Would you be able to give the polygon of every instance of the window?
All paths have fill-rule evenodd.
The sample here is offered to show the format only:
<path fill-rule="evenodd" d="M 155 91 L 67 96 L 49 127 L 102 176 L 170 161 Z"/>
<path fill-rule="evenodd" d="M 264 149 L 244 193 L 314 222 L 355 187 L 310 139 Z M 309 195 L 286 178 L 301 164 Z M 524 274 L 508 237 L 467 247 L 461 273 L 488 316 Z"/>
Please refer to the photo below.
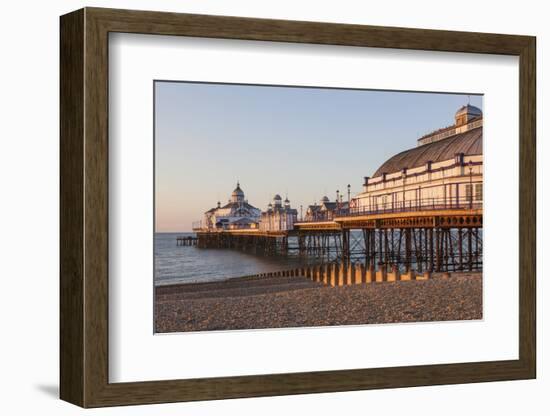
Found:
<path fill-rule="evenodd" d="M 467 200 L 469 201 L 472 197 L 472 185 L 470 184 L 466 185 L 465 186 L 465 195 Z"/>
<path fill-rule="evenodd" d="M 483 184 L 476 184 L 475 187 L 475 200 L 478 201 L 482 201 L 483 199 Z"/>

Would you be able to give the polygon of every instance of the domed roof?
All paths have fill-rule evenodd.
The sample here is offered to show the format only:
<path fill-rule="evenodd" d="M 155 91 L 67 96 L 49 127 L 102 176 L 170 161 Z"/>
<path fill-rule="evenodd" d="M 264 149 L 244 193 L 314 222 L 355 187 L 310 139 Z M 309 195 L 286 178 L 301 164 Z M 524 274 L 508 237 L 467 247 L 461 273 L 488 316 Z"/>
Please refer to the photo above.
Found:
<path fill-rule="evenodd" d="M 276 194 L 273 199 L 278 201 L 282 200 L 281 196 L 278 194 Z"/>
<path fill-rule="evenodd" d="M 232 193 L 232 196 L 240 196 L 244 197 L 244 193 L 240 187 L 240 185 L 238 181 L 236 187 Z"/>
<path fill-rule="evenodd" d="M 324 202 L 329 202 L 329 198 L 326 196 L 325 196 L 321 198 L 321 202 L 323 203 Z"/>
<path fill-rule="evenodd" d="M 377 177 L 385 173 L 389 174 L 403 170 L 405 168 L 409 169 L 424 165 L 428 162 L 437 162 L 447 160 L 454 158 L 456 154 L 462 153 L 467 156 L 470 155 L 478 155 L 482 154 L 482 127 L 478 127 L 442 140 L 416 147 L 402 152 L 395 155 L 382 164 L 374 174 L 373 177 Z"/>
<path fill-rule="evenodd" d="M 461 115 L 466 114 L 474 116 L 481 116 L 483 112 L 479 108 L 469 104 L 468 104 L 464 106 L 463 106 L 457 110 L 456 114 L 455 112 L 455 117 Z"/>

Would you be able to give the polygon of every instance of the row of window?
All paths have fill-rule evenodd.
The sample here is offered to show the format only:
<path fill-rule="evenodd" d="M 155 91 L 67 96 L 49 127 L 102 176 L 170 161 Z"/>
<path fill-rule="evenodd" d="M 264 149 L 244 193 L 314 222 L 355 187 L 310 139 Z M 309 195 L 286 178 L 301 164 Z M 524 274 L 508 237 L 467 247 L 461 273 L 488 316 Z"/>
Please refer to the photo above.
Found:
<path fill-rule="evenodd" d="M 474 190 L 475 192 L 473 196 L 473 200 L 478 201 L 482 201 L 483 199 L 483 184 L 475 184 L 475 188 Z M 474 185 L 468 183 L 465 187 L 466 198 L 468 199 L 472 198 L 472 189 Z"/>

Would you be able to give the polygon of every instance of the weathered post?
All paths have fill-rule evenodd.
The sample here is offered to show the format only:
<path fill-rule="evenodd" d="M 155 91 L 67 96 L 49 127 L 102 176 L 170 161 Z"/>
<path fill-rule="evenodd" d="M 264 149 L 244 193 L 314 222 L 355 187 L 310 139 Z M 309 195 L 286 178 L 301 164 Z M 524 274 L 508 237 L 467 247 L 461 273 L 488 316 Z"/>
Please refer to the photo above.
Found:
<path fill-rule="evenodd" d="M 318 277 L 317 281 L 319 282 L 323 282 L 324 276 L 324 268 L 322 264 L 320 265 L 318 265 Z"/>
<path fill-rule="evenodd" d="M 348 267 L 347 274 L 347 278 L 346 283 L 347 285 L 351 285 L 354 284 L 355 269 L 355 265 L 350 260 Z"/>
<path fill-rule="evenodd" d="M 366 281 L 367 283 L 371 283 L 375 281 L 375 269 L 374 264 L 370 264 L 366 274 Z"/>
<path fill-rule="evenodd" d="M 345 285 L 346 277 L 346 268 L 343 262 L 339 265 L 338 284 L 338 286 L 342 286 Z"/>
<path fill-rule="evenodd" d="M 330 286 L 334 287 L 338 285 L 338 266 L 337 264 L 333 264 L 331 267 L 330 280 Z"/>
<path fill-rule="evenodd" d="M 390 282 L 394 282 L 398 280 L 399 278 L 399 272 L 396 264 L 392 265 L 391 271 L 392 272 L 388 273 L 387 280 Z"/>
<path fill-rule="evenodd" d="M 367 280 L 366 274 L 367 276 L 367 271 L 365 266 L 364 264 L 360 264 L 361 281 L 362 283 L 366 283 L 367 282 L 366 278 Z"/>
<path fill-rule="evenodd" d="M 362 277 L 363 268 L 362 264 L 356 263 L 354 269 L 354 284 L 362 284 L 363 282 L 363 275 Z"/>
<path fill-rule="evenodd" d="M 376 273 L 376 282 L 382 282 L 387 281 L 387 270 L 386 265 L 380 262 L 378 265 L 379 269 Z"/>

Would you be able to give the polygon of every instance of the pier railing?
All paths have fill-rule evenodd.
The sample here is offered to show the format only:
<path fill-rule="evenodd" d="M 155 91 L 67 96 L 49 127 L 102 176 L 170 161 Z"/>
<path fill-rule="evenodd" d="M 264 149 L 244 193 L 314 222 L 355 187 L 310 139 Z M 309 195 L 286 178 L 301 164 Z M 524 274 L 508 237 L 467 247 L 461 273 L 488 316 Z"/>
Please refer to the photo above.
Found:
<path fill-rule="evenodd" d="M 297 222 L 330 222 L 340 217 L 349 217 L 384 214 L 427 211 L 446 210 L 460 210 L 483 209 L 483 202 L 469 197 L 461 197 L 459 198 L 429 198 L 425 199 L 394 202 L 390 202 L 385 204 L 376 204 L 369 206 L 346 209 L 338 209 L 324 213 L 317 214 L 313 217 L 303 219 Z"/>

